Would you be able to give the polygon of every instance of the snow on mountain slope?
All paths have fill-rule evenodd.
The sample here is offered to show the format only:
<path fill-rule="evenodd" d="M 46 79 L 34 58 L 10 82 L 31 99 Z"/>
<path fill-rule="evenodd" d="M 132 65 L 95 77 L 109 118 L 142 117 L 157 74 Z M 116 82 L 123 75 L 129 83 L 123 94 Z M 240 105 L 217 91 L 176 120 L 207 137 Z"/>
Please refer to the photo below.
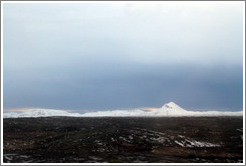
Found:
<path fill-rule="evenodd" d="M 200 112 L 198 111 L 188 111 L 182 108 L 173 102 L 171 102 L 166 104 L 162 107 L 161 108 L 154 111 L 152 113 L 157 116 L 243 116 L 243 111 L 235 112 L 231 112 L 213 111 Z"/>
<path fill-rule="evenodd" d="M 168 103 L 164 105 L 160 108 L 156 110 L 151 112 L 152 115 L 161 116 L 181 116 L 188 115 L 189 113 L 189 111 L 187 111 L 182 108 L 173 102 L 169 102 L 171 103 Z"/>
<path fill-rule="evenodd" d="M 40 117 L 57 116 L 79 116 L 82 114 L 76 113 L 70 113 L 66 111 L 61 110 L 47 109 L 32 109 L 28 110 L 24 112 L 20 112 L 16 113 L 18 112 L 5 113 L 3 114 L 3 118 L 10 118 L 27 117 Z"/>
<path fill-rule="evenodd" d="M 85 117 L 124 117 L 131 116 L 150 117 L 160 117 L 158 116 L 165 117 L 185 116 L 243 116 L 243 112 L 242 111 L 238 112 L 228 112 L 212 111 L 202 112 L 188 111 L 182 108 L 173 102 L 171 102 L 164 105 L 160 108 L 153 111 L 149 111 L 137 110 L 138 109 L 132 110 L 121 110 L 103 111 L 99 111 L 95 112 L 85 113 L 80 116 Z"/>
<path fill-rule="evenodd" d="M 45 109 L 31 109 L 27 111 L 19 113 L 5 113 L 3 114 L 3 118 L 8 118 L 29 117 L 39 117 L 60 116 L 64 116 L 85 117 L 132 117 L 136 116 L 145 117 L 166 117 L 187 116 L 243 116 L 243 111 L 237 112 L 230 112 L 212 111 L 202 112 L 188 111 L 182 108 L 173 102 L 171 102 L 164 105 L 160 108 L 152 111 L 145 111 L 137 109 L 129 110 L 118 110 L 104 111 L 90 112 L 82 114 L 76 113 L 71 113 L 63 110 Z"/>
<path fill-rule="evenodd" d="M 105 111 L 101 111 L 86 113 L 85 113 L 80 116 L 87 117 L 110 117 L 114 116 L 118 117 L 135 116 L 148 116 L 147 112 L 140 110 L 134 109 L 136 110 L 119 110 Z"/>

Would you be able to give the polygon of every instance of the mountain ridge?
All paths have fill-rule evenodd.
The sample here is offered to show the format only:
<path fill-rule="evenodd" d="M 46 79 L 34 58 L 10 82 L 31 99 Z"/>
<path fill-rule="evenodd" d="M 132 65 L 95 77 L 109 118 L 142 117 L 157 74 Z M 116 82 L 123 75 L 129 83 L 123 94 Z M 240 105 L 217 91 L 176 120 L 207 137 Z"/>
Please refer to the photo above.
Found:
<path fill-rule="evenodd" d="M 175 103 L 174 102 L 165 103 L 162 107 L 152 111 L 145 111 L 138 109 L 124 110 L 120 110 L 100 111 L 83 113 L 83 114 L 78 113 L 74 113 L 63 110 L 47 109 L 33 109 L 33 108 L 24 112 L 18 112 L 5 113 L 3 114 L 3 118 L 11 118 L 32 117 L 42 117 L 59 116 L 80 117 L 126 117 L 130 116 L 151 117 L 155 117 L 186 116 L 243 116 L 243 111 L 236 112 L 232 112 L 210 111 L 203 112 L 195 111 L 188 111 L 184 109 Z"/>

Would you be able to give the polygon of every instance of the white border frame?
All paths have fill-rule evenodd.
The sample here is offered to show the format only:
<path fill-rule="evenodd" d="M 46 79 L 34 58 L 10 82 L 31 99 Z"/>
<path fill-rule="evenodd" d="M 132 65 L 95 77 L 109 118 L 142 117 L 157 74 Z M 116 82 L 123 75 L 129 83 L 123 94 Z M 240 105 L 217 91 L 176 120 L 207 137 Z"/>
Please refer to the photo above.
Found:
<path fill-rule="evenodd" d="M 1 165 L 245 165 L 245 1 L 226 1 L 227 2 L 238 3 L 242 3 L 243 5 L 243 58 L 243 109 L 244 113 L 243 118 L 243 163 L 3 163 L 3 116 L 2 118 L 3 112 L 3 4 L 12 3 L 127 3 L 140 3 L 138 2 L 145 3 L 162 3 L 163 1 L 1 1 L 1 146 Z M 203 2 L 207 2 L 205 1 L 179 1 L 181 2 L 185 2 L 185 3 L 189 2 L 196 3 Z M 166 2 L 178 2 L 176 1 L 164 1 Z M 209 1 L 212 2 L 222 2 L 220 1 Z"/>
<path fill-rule="evenodd" d="M 3 165 L 3 4 L 1 1 L 1 117 L 0 115 L 1 119 L 1 165 Z"/>
<path fill-rule="evenodd" d="M 241 2 L 243 3 L 243 162 L 245 165 L 245 118 L 246 114 L 245 107 L 245 1 Z"/>

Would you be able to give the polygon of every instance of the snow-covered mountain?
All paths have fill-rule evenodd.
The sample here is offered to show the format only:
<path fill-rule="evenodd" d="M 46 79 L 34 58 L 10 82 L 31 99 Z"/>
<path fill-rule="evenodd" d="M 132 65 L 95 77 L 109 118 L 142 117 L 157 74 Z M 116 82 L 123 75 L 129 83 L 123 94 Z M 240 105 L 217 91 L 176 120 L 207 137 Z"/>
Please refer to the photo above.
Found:
<path fill-rule="evenodd" d="M 5 113 L 3 114 L 3 118 L 11 118 L 28 117 L 40 117 L 57 116 L 79 116 L 82 114 L 76 113 L 71 113 L 63 110 L 47 109 L 29 109 L 29 110 L 22 112 L 15 112 Z"/>
<path fill-rule="evenodd" d="M 160 108 L 152 112 L 151 114 L 153 114 L 157 116 L 243 116 L 243 111 L 235 112 L 233 112 L 211 111 L 202 112 L 198 111 L 188 111 L 182 108 L 173 102 L 171 102 L 164 105 Z"/>
<path fill-rule="evenodd" d="M 181 116 L 188 115 L 190 111 L 188 111 L 182 108 L 173 102 L 169 102 L 171 103 L 168 103 L 162 106 L 162 107 L 151 112 L 152 115 L 161 116 Z"/>
<path fill-rule="evenodd" d="M 243 111 L 237 112 L 228 112 L 214 111 L 200 112 L 192 111 L 188 111 L 182 108 L 173 102 L 171 102 L 164 105 L 160 108 L 152 111 L 146 111 L 138 109 L 128 110 L 118 110 L 104 111 L 90 112 L 82 114 L 77 113 L 73 113 L 62 110 L 46 109 L 31 109 L 24 112 L 16 113 L 17 112 L 5 113 L 3 114 L 3 118 L 8 118 L 29 117 L 40 117 L 59 116 L 63 116 L 84 117 L 132 117 L 136 116 L 145 117 L 166 117 L 187 116 L 243 116 Z"/>
<path fill-rule="evenodd" d="M 133 110 L 118 110 L 104 111 L 90 112 L 82 114 L 80 115 L 83 117 L 121 117 L 138 116 L 147 116 L 146 112 L 141 110 L 135 109 Z"/>

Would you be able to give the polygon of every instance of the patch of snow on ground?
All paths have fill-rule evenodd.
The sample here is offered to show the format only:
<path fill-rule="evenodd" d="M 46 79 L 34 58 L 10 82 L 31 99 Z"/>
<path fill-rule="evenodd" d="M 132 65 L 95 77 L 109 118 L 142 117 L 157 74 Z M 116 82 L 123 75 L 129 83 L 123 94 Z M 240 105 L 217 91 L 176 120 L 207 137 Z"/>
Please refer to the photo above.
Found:
<path fill-rule="evenodd" d="M 221 145 L 219 145 L 207 142 L 197 141 L 187 137 L 180 135 L 179 134 L 179 138 L 181 138 L 184 140 L 175 140 L 175 143 L 183 147 L 217 147 Z"/>

